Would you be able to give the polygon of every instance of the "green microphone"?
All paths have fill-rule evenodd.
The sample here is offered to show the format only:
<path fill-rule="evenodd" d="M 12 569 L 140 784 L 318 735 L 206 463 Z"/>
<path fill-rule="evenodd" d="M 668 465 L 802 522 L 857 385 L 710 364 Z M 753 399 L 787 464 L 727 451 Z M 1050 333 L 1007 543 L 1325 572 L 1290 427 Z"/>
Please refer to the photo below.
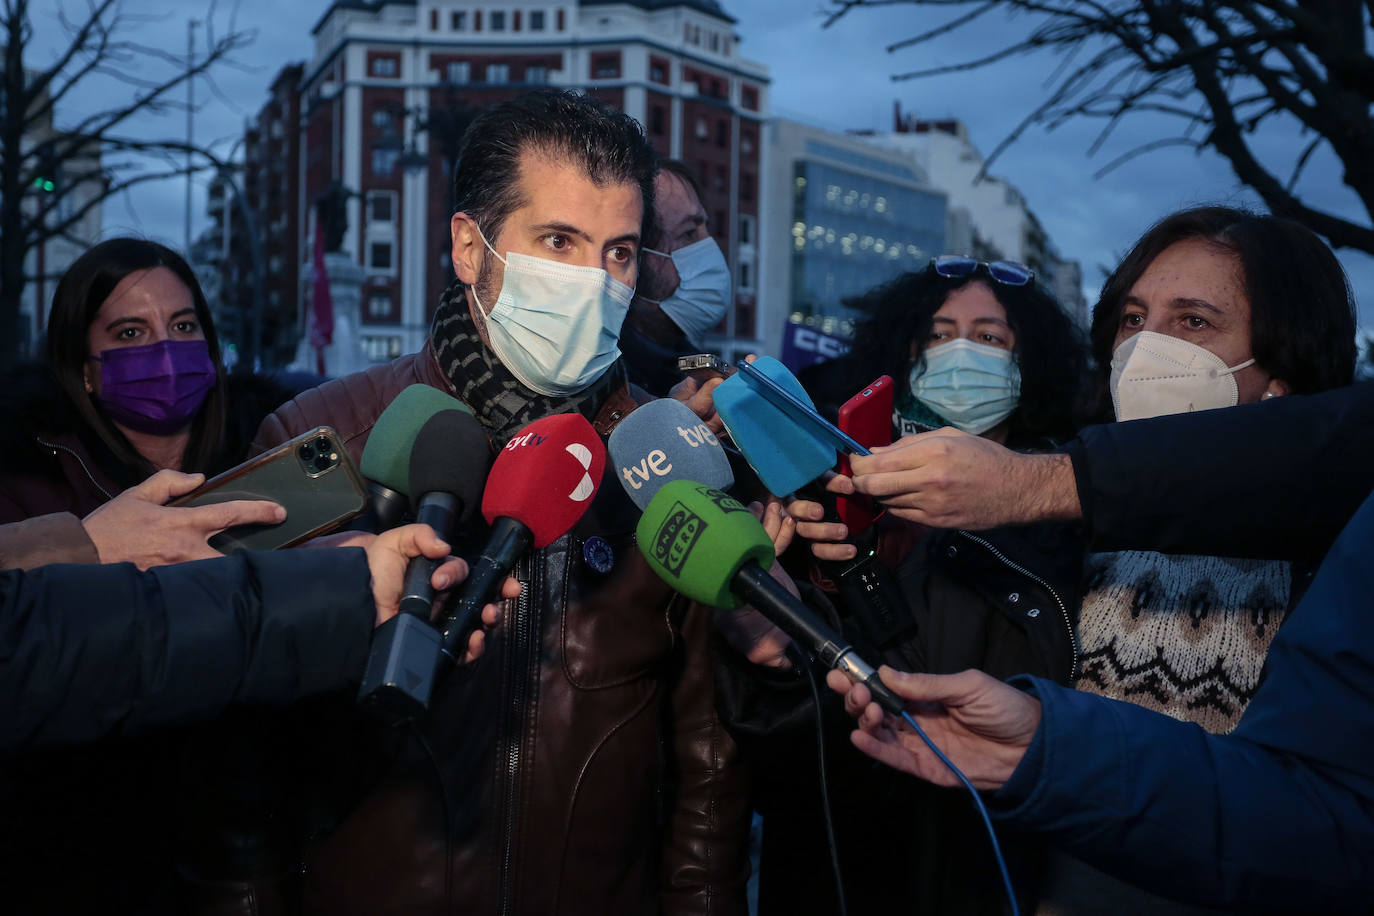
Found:
<path fill-rule="evenodd" d="M 900 715 L 905 706 L 844 639 L 767 572 L 775 562 L 774 544 L 765 530 L 744 505 L 721 491 L 687 480 L 675 480 L 663 485 L 645 509 L 636 530 L 638 546 L 649 564 L 674 590 L 702 604 L 733 610 L 746 601 L 827 667 L 843 671 L 851 680 L 868 686 L 875 702 L 891 713 Z"/>

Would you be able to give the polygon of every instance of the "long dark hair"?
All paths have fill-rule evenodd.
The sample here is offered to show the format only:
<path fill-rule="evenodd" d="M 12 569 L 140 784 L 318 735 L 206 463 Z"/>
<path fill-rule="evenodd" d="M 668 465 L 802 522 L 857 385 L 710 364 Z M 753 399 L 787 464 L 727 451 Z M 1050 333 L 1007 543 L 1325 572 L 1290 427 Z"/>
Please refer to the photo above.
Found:
<path fill-rule="evenodd" d="M 852 372 L 866 376 L 853 384 L 854 390 L 881 374 L 890 374 L 897 384 L 898 400 L 910 396 L 908 379 L 911 368 L 922 360 L 935 314 L 952 293 L 975 281 L 984 284 L 1004 309 L 1016 339 L 1014 353 L 1021 376 L 1020 404 L 1009 418 L 1008 444 L 1026 447 L 1069 439 L 1077 430 L 1083 385 L 1087 377 L 1087 348 L 1082 333 L 1049 293 L 1034 281 L 1024 286 L 1011 286 L 994 281 L 982 267 L 967 278 L 944 278 L 930 266 L 923 270 L 905 273 L 844 303 L 867 314 L 856 327 L 854 346 L 846 357 Z M 912 341 L 918 342 L 915 363 L 911 357 Z"/>
<path fill-rule="evenodd" d="M 1179 211 L 1156 223 L 1142 236 L 1106 282 L 1093 313 L 1090 335 L 1096 370 L 1097 401 L 1109 420 L 1111 416 L 1107 386 L 1116 336 L 1127 295 L 1153 261 L 1168 247 L 1185 240 L 1202 239 L 1239 258 L 1250 309 L 1250 345 L 1256 364 L 1273 377 L 1288 383 L 1293 394 L 1308 394 L 1352 383 L 1357 353 L 1355 341 L 1355 306 L 1343 269 L 1327 245 L 1309 229 L 1290 220 L 1228 207 L 1210 206 Z"/>
<path fill-rule="evenodd" d="M 47 361 L 58 383 L 88 427 L 111 452 L 133 482 L 156 470 L 114 425 L 85 388 L 84 370 L 88 359 L 88 331 L 103 303 L 123 279 L 136 271 L 164 267 L 172 271 L 191 291 L 197 320 L 203 331 L 218 378 L 192 424 L 190 440 L 181 465 L 186 472 L 208 471 L 219 463 L 226 438 L 226 384 L 217 337 L 206 298 L 189 264 L 178 253 L 156 242 L 132 237 L 119 237 L 100 242 L 77 258 L 60 279 L 55 291 L 48 319 Z"/>

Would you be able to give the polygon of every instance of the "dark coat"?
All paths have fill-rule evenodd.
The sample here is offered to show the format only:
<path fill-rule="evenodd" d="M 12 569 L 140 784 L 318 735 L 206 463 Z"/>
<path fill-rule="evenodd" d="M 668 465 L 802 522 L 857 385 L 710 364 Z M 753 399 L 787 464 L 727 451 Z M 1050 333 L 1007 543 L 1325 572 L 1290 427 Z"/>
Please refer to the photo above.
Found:
<path fill-rule="evenodd" d="M 334 914 L 437 913 L 743 913 L 747 864 L 743 852 L 748 816 L 735 747 L 716 716 L 708 650 L 712 613 L 673 594 L 650 570 L 633 543 L 636 513 L 609 464 L 594 506 L 569 534 L 521 559 L 514 572 L 524 589 L 490 639 L 484 657 L 440 683 L 422 734 L 380 735 L 348 720 L 316 742 L 318 766 L 302 766 L 318 817 L 304 855 L 306 911 Z M 428 345 L 423 351 L 304 393 L 267 420 L 255 446 L 262 449 L 321 423 L 332 425 L 357 459 L 379 414 L 404 387 L 418 382 L 454 393 Z M 610 544 L 615 566 L 603 575 L 587 566 L 582 548 L 593 535 Z M 595 425 L 602 435 L 635 404 L 623 390 L 602 406 Z M 479 547 L 486 532 L 477 531 L 466 542 Z"/>
<path fill-rule="evenodd" d="M 232 822 L 219 806 L 244 798 L 222 788 L 239 784 L 215 772 L 219 759 L 204 750 L 225 734 L 223 727 L 174 726 L 215 717 L 231 703 L 247 704 L 235 715 L 242 721 L 255 722 L 255 704 L 283 704 L 310 693 L 339 688 L 357 678 L 364 663 L 374 615 L 367 564 L 359 550 L 317 550 L 294 555 L 252 554 L 138 572 L 132 565 L 47 567 L 31 573 L 1 572 L 0 705 L 7 711 L 0 741 L 7 752 L 0 778 L 0 874 L 6 914 L 187 913 L 195 907 L 191 881 L 209 847 L 200 841 L 209 823 L 224 831 Z"/>
<path fill-rule="evenodd" d="M 978 667 L 1000 677 L 1031 672 L 1066 684 L 1075 673 L 1076 647 L 1073 632 L 1080 600 L 1082 541 L 1075 526 L 1040 525 L 986 532 L 931 531 L 896 571 L 916 628 L 903 644 L 881 650 L 868 644 L 860 626 L 841 615 L 844 631 L 867 660 L 940 674 Z M 830 808 L 850 912 L 1001 913 L 1006 906 L 982 824 L 962 790 L 937 789 L 900 774 L 858 753 L 847 740 L 853 725 L 837 695 L 821 687 Z M 837 912 L 838 902 L 820 805 L 814 707 L 805 681 L 745 670 L 735 663 L 730 670 L 775 698 L 772 706 L 750 698 L 747 713 L 728 716 L 742 735 L 754 778 L 754 802 L 764 819 L 759 913 Z M 1025 903 L 1033 901 L 1039 849 L 1003 836 L 1003 846 Z M 751 688 L 737 683 L 722 692 L 731 697 L 747 696 Z"/>

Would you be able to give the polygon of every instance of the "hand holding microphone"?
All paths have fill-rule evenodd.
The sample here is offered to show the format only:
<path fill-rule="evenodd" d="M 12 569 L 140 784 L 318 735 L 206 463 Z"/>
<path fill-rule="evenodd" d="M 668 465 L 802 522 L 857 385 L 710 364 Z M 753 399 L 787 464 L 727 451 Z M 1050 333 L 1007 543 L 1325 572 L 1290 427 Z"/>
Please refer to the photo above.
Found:
<path fill-rule="evenodd" d="M 482 513 L 492 530 L 480 556 L 473 561 L 471 574 L 442 628 L 440 647 L 445 656 L 456 660 L 456 655 L 477 623 L 482 607 L 490 602 L 520 556 L 531 547 L 538 549 L 548 545 L 571 529 L 591 506 L 605 470 L 606 451 L 593 427 L 579 414 L 558 414 L 531 423 L 508 442 L 493 464 L 482 500 Z"/>
<path fill-rule="evenodd" d="M 438 561 L 423 555 L 412 559 L 406 572 L 398 614 L 381 625 L 375 633 L 358 702 L 379 707 L 401 718 L 416 715 L 427 707 L 440 648 L 440 636 L 429 623 L 435 595 L 431 579 Z M 406 485 L 415 499 L 417 521 L 430 527 L 440 539 L 447 540 L 458 523 L 474 515 L 487 464 L 487 438 L 471 414 L 446 408 L 431 415 L 420 429 L 409 457 Z"/>

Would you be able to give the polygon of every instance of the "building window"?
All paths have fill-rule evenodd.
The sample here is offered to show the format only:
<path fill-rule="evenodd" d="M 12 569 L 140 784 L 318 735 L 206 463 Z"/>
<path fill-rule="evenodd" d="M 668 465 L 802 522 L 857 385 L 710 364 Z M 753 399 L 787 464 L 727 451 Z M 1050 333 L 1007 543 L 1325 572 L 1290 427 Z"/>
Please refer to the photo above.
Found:
<path fill-rule="evenodd" d="M 520 10 L 515 10 L 512 15 L 513 20 L 512 25 L 513 31 L 521 31 L 522 18 L 522 14 Z"/>
<path fill-rule="evenodd" d="M 755 146 L 752 131 L 745 130 L 741 132 L 740 148 L 743 155 L 749 155 L 753 153 Z"/>
<path fill-rule="evenodd" d="M 543 31 L 545 28 L 545 12 L 542 10 L 531 10 L 529 16 L 529 31 Z"/>
<path fill-rule="evenodd" d="M 752 264 L 746 262 L 741 262 L 737 265 L 738 289 L 743 292 L 753 292 Z"/>
<path fill-rule="evenodd" d="M 508 64 L 487 64 L 485 74 L 486 82 L 493 84 L 504 84 L 510 81 Z"/>
<path fill-rule="evenodd" d="M 392 126 L 393 120 L 393 116 L 390 111 L 380 108 L 374 111 L 372 117 L 372 122 L 375 128 L 384 130 Z"/>
<path fill-rule="evenodd" d="M 750 110 L 758 111 L 759 103 L 758 88 L 751 86 L 743 86 L 741 90 L 741 102 L 742 106 Z"/>
<path fill-rule="evenodd" d="M 561 32 L 565 30 L 565 11 L 560 7 L 556 12 L 556 30 Z"/>
<path fill-rule="evenodd" d="M 466 11 L 453 11 L 450 16 L 450 24 L 451 30 L 458 31 L 464 31 L 467 27 L 467 15 Z"/>
<path fill-rule="evenodd" d="M 490 12 L 489 30 L 495 32 L 504 31 L 506 25 L 505 12 L 498 10 Z"/>
<path fill-rule="evenodd" d="M 706 140 L 709 136 L 709 128 L 704 117 L 699 117 L 696 122 L 695 133 L 697 140 L 702 141 Z"/>
<path fill-rule="evenodd" d="M 747 214 L 740 215 L 739 230 L 739 245 L 752 245 L 754 237 L 754 227 L 755 217 Z"/>
<path fill-rule="evenodd" d="M 360 338 L 365 355 L 370 361 L 379 363 L 395 359 L 401 355 L 401 338 L 397 336 L 385 335 L 365 335 Z"/>
<path fill-rule="evenodd" d="M 719 51 L 719 41 L 720 37 L 718 32 L 710 32 L 709 41 L 709 45 L 711 52 Z"/>
<path fill-rule="evenodd" d="M 716 126 L 716 145 L 721 148 L 728 148 L 729 144 L 729 127 L 727 122 L 723 119 L 717 119 Z"/>
<path fill-rule="evenodd" d="M 395 222 L 395 208 L 396 196 L 395 192 L 385 191 L 376 191 L 367 193 L 368 215 L 369 223 L 378 224 L 389 224 Z"/>
<path fill-rule="evenodd" d="M 394 57 L 379 57 L 372 58 L 370 65 L 370 73 L 373 77 L 386 78 L 394 78 L 398 75 L 399 69 L 399 61 Z"/>
<path fill-rule="evenodd" d="M 651 81 L 664 85 L 670 85 L 669 74 L 669 66 L 667 61 L 661 58 L 650 56 L 649 77 Z"/>
<path fill-rule="evenodd" d="M 742 173 L 740 177 L 739 196 L 741 200 L 750 201 L 754 200 L 755 192 L 755 179 L 752 174 Z"/>
<path fill-rule="evenodd" d="M 437 31 L 439 27 L 439 11 L 435 9 L 430 10 L 430 31 Z"/>
<path fill-rule="evenodd" d="M 391 242 L 374 242 L 369 243 L 368 250 L 368 267 L 376 271 L 391 272 L 393 268 L 393 247 Z"/>
<path fill-rule="evenodd" d="M 465 84 L 471 81 L 471 66 L 469 62 L 465 61 L 455 61 L 449 63 L 447 67 L 447 81 L 451 83 L 460 84 Z"/>
<path fill-rule="evenodd" d="M 392 313 L 392 301 L 390 295 L 385 293 L 380 294 L 374 293 L 369 297 L 368 308 L 369 317 L 376 319 L 383 319 L 390 318 Z"/>
<path fill-rule="evenodd" d="M 544 66 L 527 66 L 525 69 L 525 82 L 531 84 L 546 84 L 548 81 L 548 68 Z"/>
<path fill-rule="evenodd" d="M 389 148 L 375 147 L 372 151 L 372 172 L 375 177 L 389 177 L 393 174 L 402 150 Z"/>
<path fill-rule="evenodd" d="M 595 79 L 615 79 L 621 76 L 621 61 L 619 53 L 603 53 L 591 55 L 591 76 Z"/>
<path fill-rule="evenodd" d="M 477 10 L 473 12 L 473 31 L 482 31 L 482 10 Z"/>
<path fill-rule="evenodd" d="M 715 189 L 722 192 L 728 190 L 729 184 L 729 177 L 728 170 L 722 166 L 716 169 L 714 185 Z"/>
<path fill-rule="evenodd" d="M 662 105 L 653 105 L 650 109 L 650 130 L 653 135 L 660 136 L 664 134 L 666 129 L 666 120 L 665 111 Z"/>

